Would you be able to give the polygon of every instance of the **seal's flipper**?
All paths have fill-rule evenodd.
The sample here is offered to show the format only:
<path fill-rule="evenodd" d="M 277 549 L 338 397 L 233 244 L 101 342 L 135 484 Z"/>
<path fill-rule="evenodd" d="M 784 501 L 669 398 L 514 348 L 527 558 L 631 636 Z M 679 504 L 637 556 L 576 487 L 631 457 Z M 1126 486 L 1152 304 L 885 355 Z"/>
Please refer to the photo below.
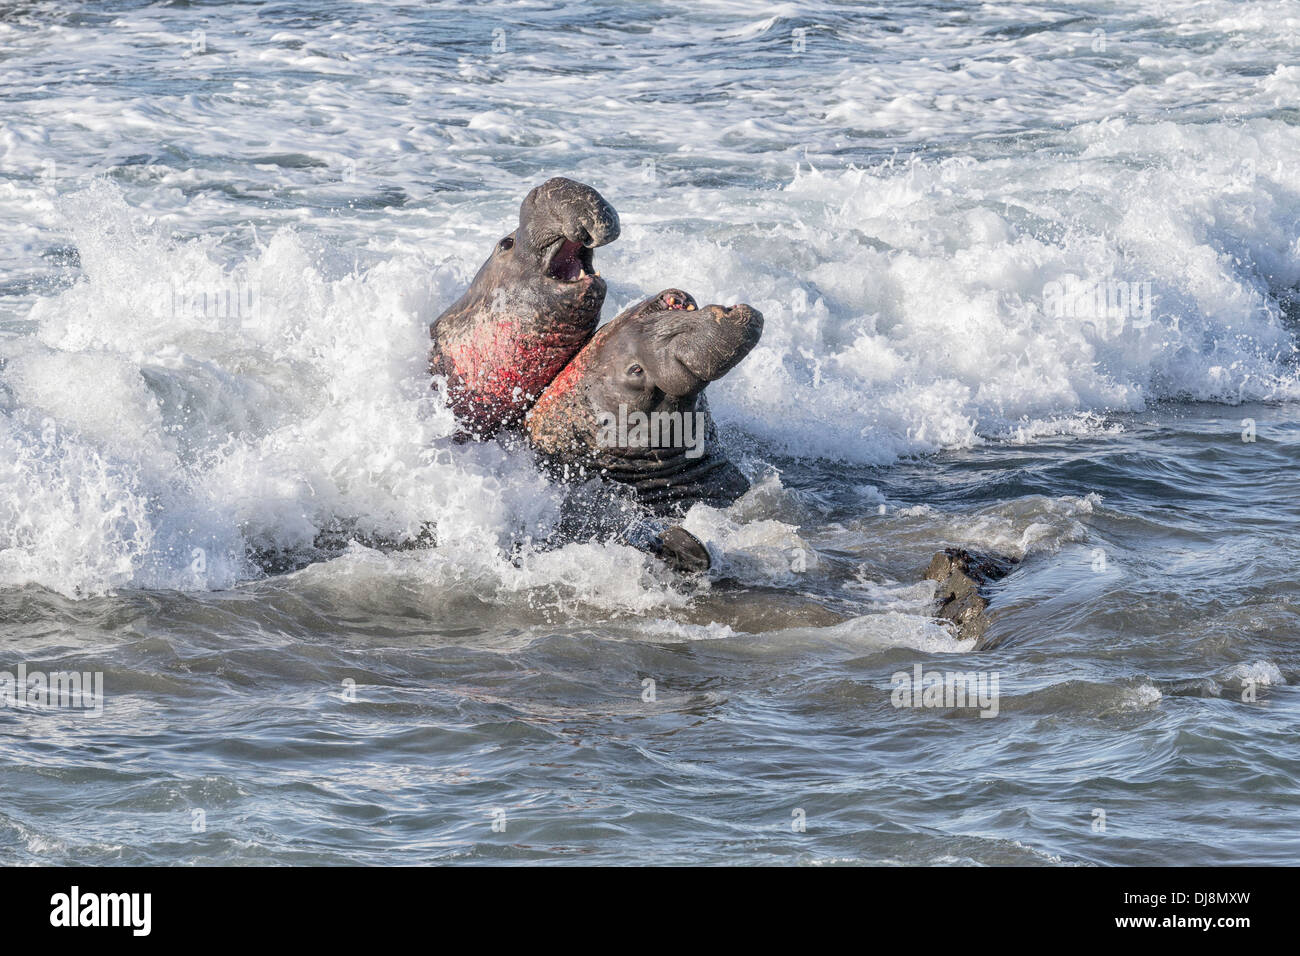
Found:
<path fill-rule="evenodd" d="M 706 547 L 698 538 L 677 525 L 664 527 L 662 523 L 652 520 L 640 520 L 623 530 L 619 537 L 623 543 L 658 557 L 675 570 L 685 573 L 696 573 L 707 571 L 712 564 Z"/>
<path fill-rule="evenodd" d="M 699 539 L 679 526 L 672 526 L 665 531 L 661 539 L 660 557 L 671 567 L 683 573 L 703 573 L 711 568 L 711 560 L 707 548 Z"/>

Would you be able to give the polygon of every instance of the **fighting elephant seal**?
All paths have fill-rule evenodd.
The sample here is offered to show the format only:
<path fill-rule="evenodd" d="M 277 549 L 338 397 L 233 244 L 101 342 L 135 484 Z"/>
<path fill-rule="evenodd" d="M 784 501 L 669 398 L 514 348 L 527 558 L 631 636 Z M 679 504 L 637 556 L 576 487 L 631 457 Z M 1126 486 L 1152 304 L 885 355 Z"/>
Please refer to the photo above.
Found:
<path fill-rule="evenodd" d="M 543 390 L 590 339 L 596 327 L 606 292 L 606 284 L 593 267 L 593 248 L 616 240 L 621 229 L 616 211 L 590 186 L 557 176 L 530 191 L 521 205 L 518 228 L 498 242 L 466 292 L 431 324 L 430 374 L 445 377 L 448 400 L 466 436 L 488 438 L 502 428 L 516 426 Z"/>
<path fill-rule="evenodd" d="M 533 446 L 568 479 L 596 475 L 629 487 L 637 500 L 659 514 L 683 511 L 696 501 L 726 506 L 748 490 L 748 481 L 718 448 L 717 434 L 703 394 L 706 385 L 732 370 L 759 341 L 763 324 L 762 314 L 747 305 L 697 307 L 691 295 L 671 288 L 632 307 L 604 326 L 545 391 L 529 414 L 526 427 Z"/>

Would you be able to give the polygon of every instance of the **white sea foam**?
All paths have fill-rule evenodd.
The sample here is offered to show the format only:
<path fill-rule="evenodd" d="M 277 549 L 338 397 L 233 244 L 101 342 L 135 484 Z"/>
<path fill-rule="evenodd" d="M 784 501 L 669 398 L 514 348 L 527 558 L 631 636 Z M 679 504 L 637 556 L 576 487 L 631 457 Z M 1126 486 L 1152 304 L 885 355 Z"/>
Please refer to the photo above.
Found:
<path fill-rule="evenodd" d="M 1085 21 L 1026 31 L 1053 18 L 1024 4 L 1008 4 L 1005 33 L 958 18 L 918 17 L 895 33 L 827 4 L 776 5 L 757 14 L 741 3 L 683 4 L 622 48 L 548 26 L 555 12 L 507 25 L 499 52 L 492 19 L 415 62 L 401 12 L 365 11 L 375 30 L 301 19 L 289 30 L 240 7 L 208 20 L 201 44 L 190 21 L 162 7 L 118 12 L 110 24 L 22 15 L 0 24 L 1 77 L 15 95 L 0 132 L 6 176 L 0 182 L 0 257 L 13 281 L 0 301 L 0 581 L 87 594 L 121 586 L 224 587 L 252 573 L 243 550 L 300 546 L 338 518 L 374 535 L 408 536 L 435 520 L 440 543 L 508 589 L 519 576 L 505 554 L 520 537 L 545 532 L 557 503 L 521 453 L 449 445 L 450 418 L 431 396 L 423 368 L 427 324 L 466 284 L 491 242 L 509 228 L 520 195 L 547 170 L 593 181 L 621 210 L 625 235 L 597 257 L 612 286 L 605 314 L 671 284 L 705 301 L 750 301 L 767 316 L 763 342 L 710 394 L 716 419 L 755 439 L 750 465 L 773 453 L 869 464 L 1002 438 L 1024 442 L 1109 428 L 1103 413 L 1175 398 L 1233 402 L 1300 398 L 1280 297 L 1300 285 L 1300 131 L 1282 114 L 1300 93 L 1300 69 L 1287 63 L 1300 40 L 1300 3 L 1166 5 L 1153 14 L 1137 3 L 1108 5 L 1102 44 Z M 1043 288 L 1067 276 L 1152 284 L 1150 322 L 1113 322 L 1053 312 Z M 790 572 L 795 533 L 743 512 L 720 517 L 714 530 L 735 542 L 731 563 L 767 581 Z M 246 281 L 261 291 L 256 315 L 233 323 L 169 313 L 157 289 L 206 290 Z M 52 270 L 41 254 L 71 247 L 81 259 L 75 286 L 38 285 Z M 683 38 L 698 51 L 733 51 L 763 67 L 756 81 L 682 50 Z M 112 87 L 89 80 L 145 63 L 158 80 Z M 986 537 L 1031 549 L 1035 531 L 988 528 Z M 1225 42 L 1201 49 L 1179 39 L 1203 29 L 1222 33 Z M 556 561 L 602 562 L 608 554 L 566 550 Z M 628 552 L 626 574 L 640 581 L 640 557 Z M 603 65 L 598 81 L 567 65 Z"/>
<path fill-rule="evenodd" d="M 1236 664 L 1230 667 L 1222 674 L 1223 679 L 1244 684 L 1248 682 L 1261 685 L 1285 685 L 1287 682 L 1279 667 L 1271 661 L 1258 660 L 1253 662 Z"/>

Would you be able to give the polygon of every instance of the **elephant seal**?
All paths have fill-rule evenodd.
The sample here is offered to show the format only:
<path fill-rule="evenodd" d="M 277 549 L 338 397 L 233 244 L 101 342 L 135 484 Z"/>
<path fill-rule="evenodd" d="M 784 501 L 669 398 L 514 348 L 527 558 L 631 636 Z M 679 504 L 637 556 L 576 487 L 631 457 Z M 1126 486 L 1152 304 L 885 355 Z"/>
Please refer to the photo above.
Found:
<path fill-rule="evenodd" d="M 430 374 L 445 377 L 448 401 L 461 426 L 460 441 L 468 437 L 489 438 L 500 429 L 517 426 L 542 391 L 590 339 L 596 327 L 607 287 L 593 266 L 593 248 L 616 240 L 621 230 L 616 210 L 592 187 L 557 176 L 532 189 L 521 204 L 518 228 L 498 242 L 466 292 L 431 324 Z"/>
<path fill-rule="evenodd" d="M 733 369 L 758 342 L 764 322 L 760 313 L 748 305 L 697 307 L 694 298 L 679 289 L 668 289 L 626 310 L 601 329 L 543 393 L 527 417 L 526 428 L 532 444 L 561 476 L 573 480 L 595 475 L 628 487 L 636 500 L 658 514 L 681 512 L 697 501 L 722 506 L 732 503 L 750 487 L 748 481 L 721 451 L 703 392 L 706 385 Z"/>

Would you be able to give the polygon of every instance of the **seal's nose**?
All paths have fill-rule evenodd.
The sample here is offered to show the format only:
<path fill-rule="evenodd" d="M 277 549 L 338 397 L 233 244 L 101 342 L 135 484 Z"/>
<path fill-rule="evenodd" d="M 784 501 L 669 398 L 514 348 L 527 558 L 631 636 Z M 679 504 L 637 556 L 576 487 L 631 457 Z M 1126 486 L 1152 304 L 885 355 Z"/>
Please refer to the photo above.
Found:
<path fill-rule="evenodd" d="M 755 346 L 761 337 L 764 325 L 762 313 L 746 304 L 734 306 L 730 312 L 728 319 L 743 331 L 740 348 L 746 353 Z"/>
<path fill-rule="evenodd" d="M 746 355 L 760 340 L 763 329 L 763 317 L 760 312 L 747 304 L 739 304 L 723 311 L 722 315 L 718 320 L 721 327 L 721 336 L 735 352 L 729 364 L 733 365 Z"/>
<path fill-rule="evenodd" d="M 531 190 L 521 205 L 519 234 L 527 238 L 529 247 L 536 250 L 546 249 L 556 238 L 565 238 L 589 249 L 614 241 L 620 235 L 620 222 L 616 211 L 595 189 L 588 185 L 562 177 L 554 177 Z"/>
<path fill-rule="evenodd" d="M 725 318 L 730 322 L 740 325 L 755 325 L 761 330 L 763 323 L 763 317 L 760 312 L 747 304 L 739 304 L 726 311 Z"/>
<path fill-rule="evenodd" d="M 596 247 L 615 241 L 620 235 L 621 227 L 618 214 L 610 204 L 592 190 L 595 197 L 598 201 L 595 206 L 590 224 L 583 228 L 586 238 L 583 243 L 591 247 Z"/>
<path fill-rule="evenodd" d="M 737 329 L 745 329 L 754 333 L 755 337 L 761 332 L 763 325 L 763 317 L 761 313 L 748 304 L 741 304 L 730 307 L 712 305 L 708 307 L 708 311 L 719 325 Z"/>

